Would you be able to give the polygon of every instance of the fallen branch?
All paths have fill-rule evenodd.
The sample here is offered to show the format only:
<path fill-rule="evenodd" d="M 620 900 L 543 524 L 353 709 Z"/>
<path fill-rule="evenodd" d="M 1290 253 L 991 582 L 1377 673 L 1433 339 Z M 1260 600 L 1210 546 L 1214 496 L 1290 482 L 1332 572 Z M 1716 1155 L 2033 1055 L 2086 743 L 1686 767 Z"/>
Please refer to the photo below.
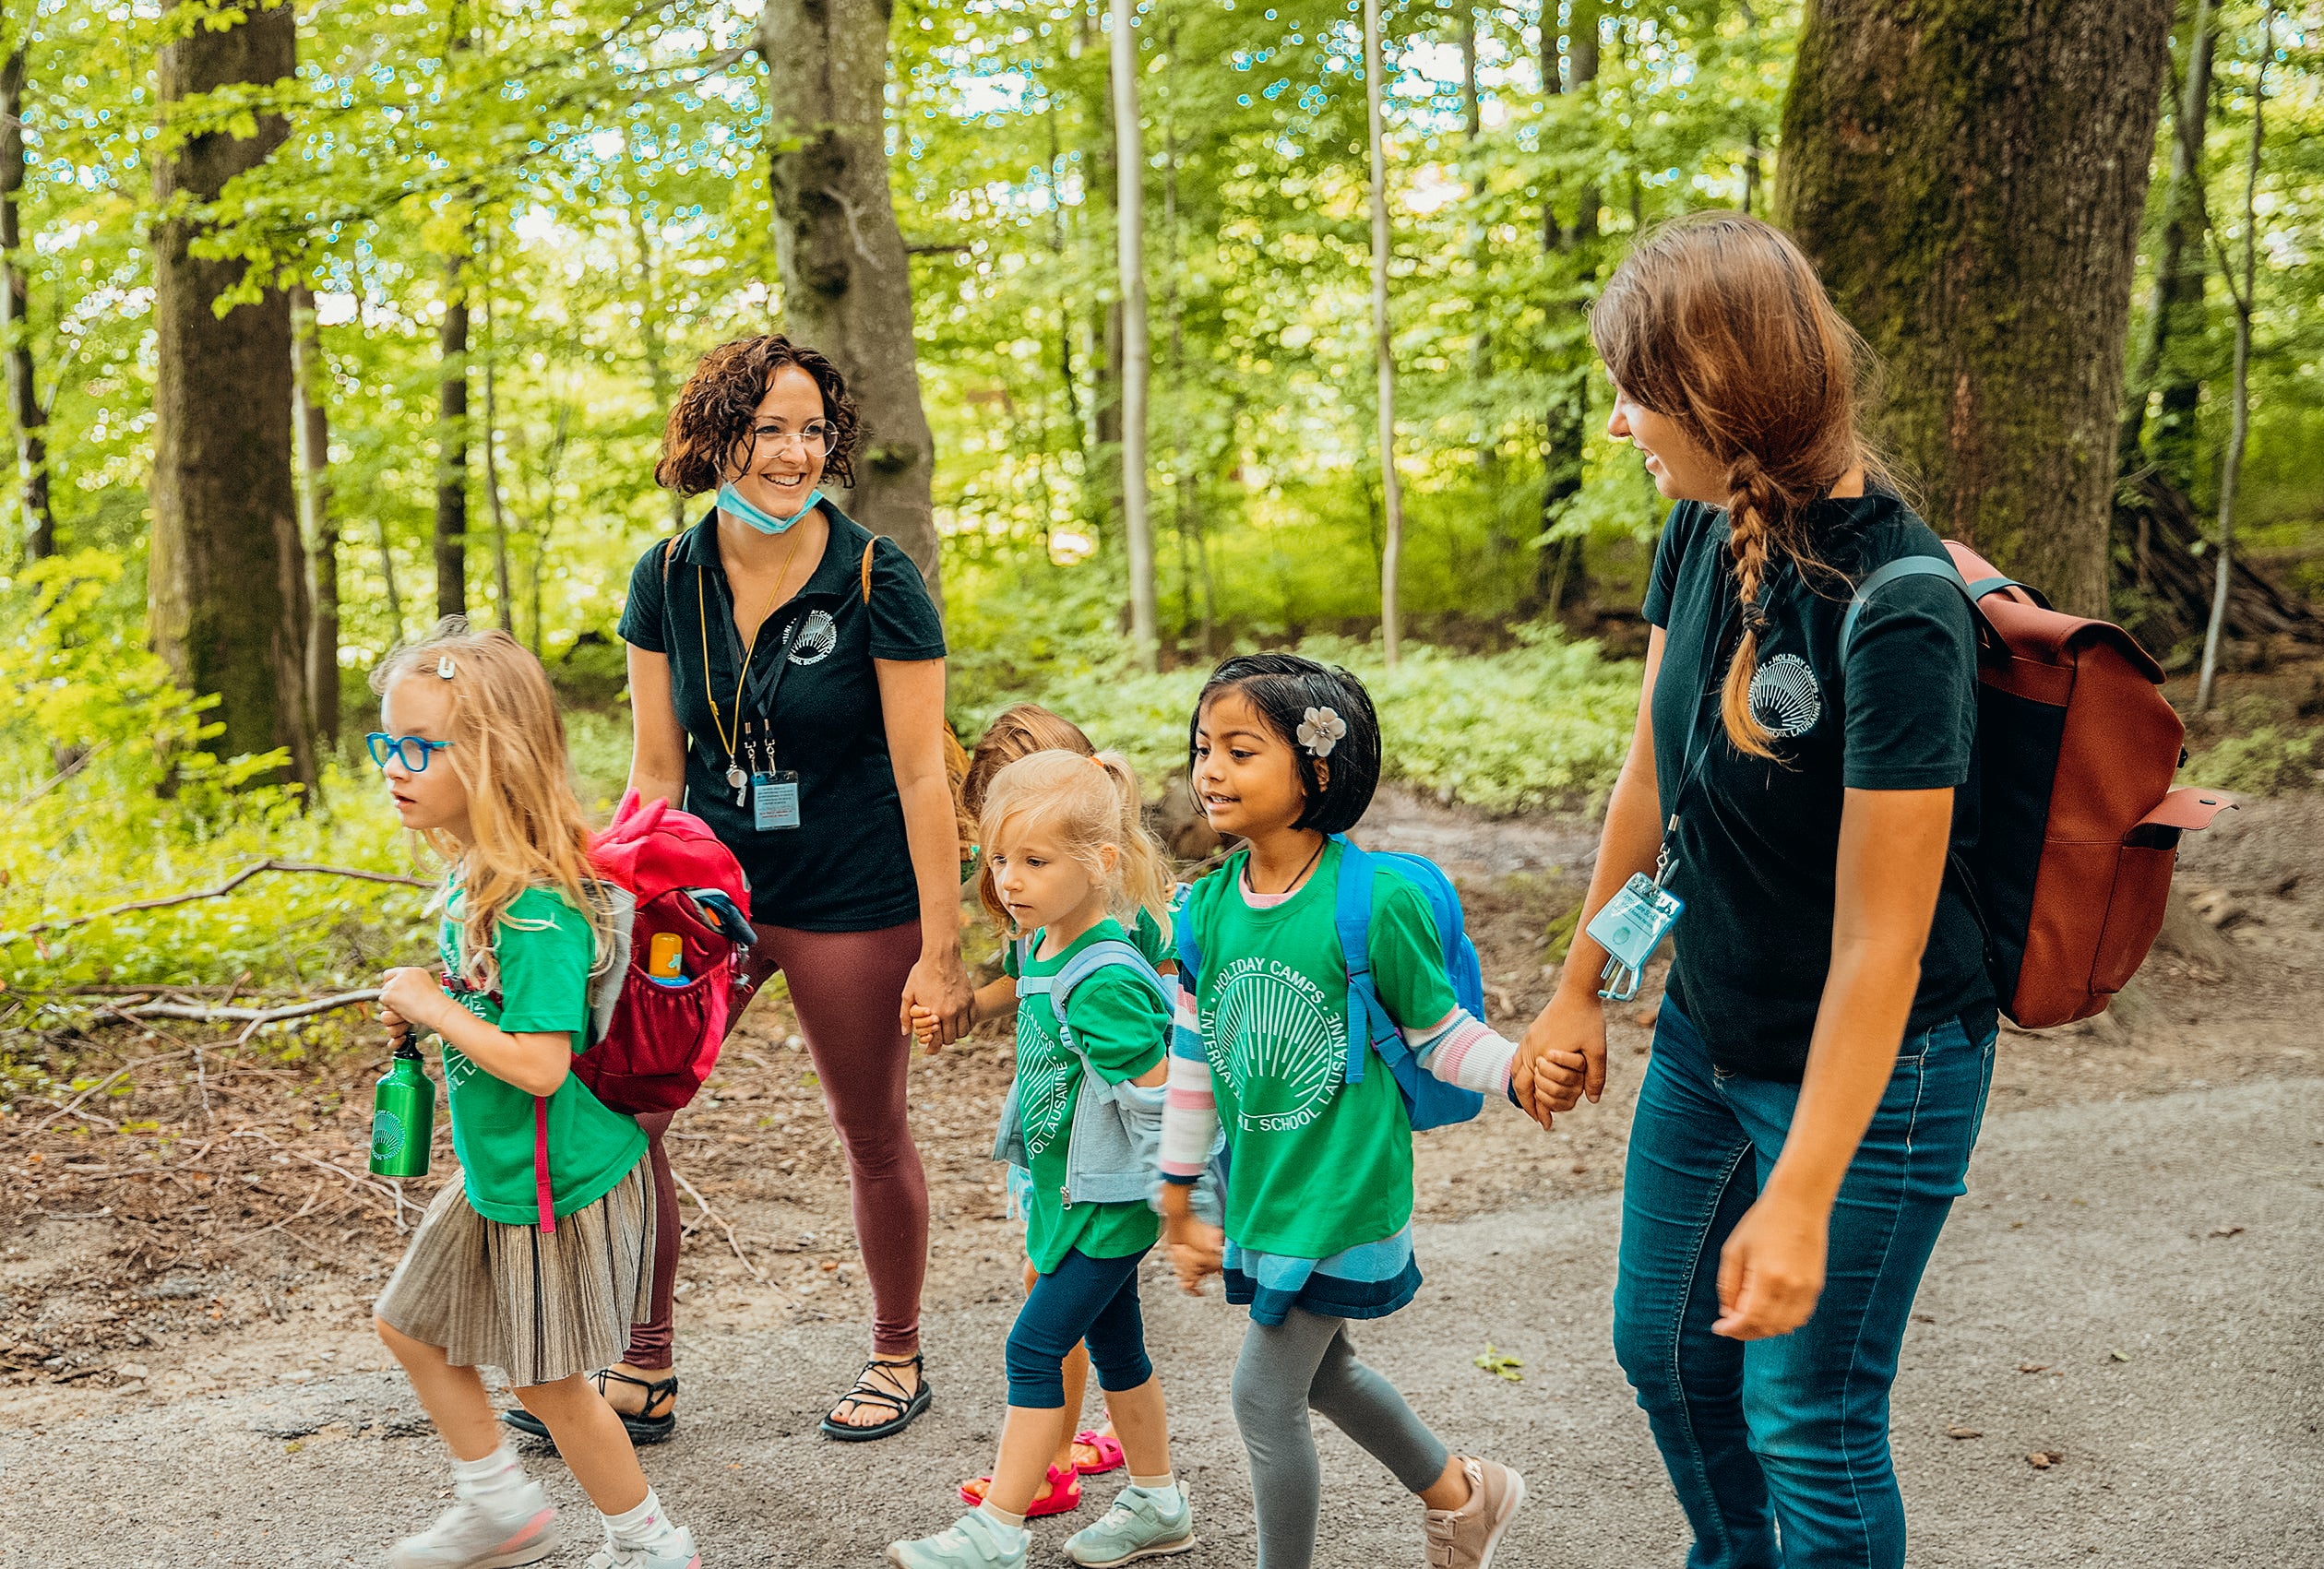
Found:
<path fill-rule="evenodd" d="M 403 1197 L 399 1184 L 392 1187 L 368 1176 L 359 1176 L 355 1173 L 288 1147 L 262 1133 L 248 1128 L 237 1128 L 227 1136 L 255 1138 L 279 1151 L 338 1176 L 349 1183 L 356 1191 L 376 1194 L 388 1198 L 396 1207 L 392 1212 L 399 1221 L 402 1207 L 409 1207 L 425 1215 L 424 1207 Z"/>
<path fill-rule="evenodd" d="M 20 1138 L 29 1137 L 44 1130 L 61 1118 L 71 1115 L 82 1103 L 106 1088 L 125 1076 L 138 1068 L 187 1054 L 187 1052 L 176 1052 L 140 1058 L 118 1069 L 99 1083 L 77 1094 L 68 1102 L 61 1104 L 50 1099 L 47 1103 L 59 1108 L 54 1113 L 31 1128 L 19 1131 L 10 1135 Z M 44 1097 L 26 1097 L 26 1099 L 48 1099 Z"/>
<path fill-rule="evenodd" d="M 243 1022 L 246 1026 L 232 1044 L 241 1047 L 260 1027 L 376 1001 L 382 995 L 378 989 L 365 989 L 271 1008 L 264 1008 L 163 1002 L 150 1002 L 125 1008 L 105 1004 L 107 1010 L 125 1018 L 139 1020 L 164 1017 L 210 1023 Z"/>
<path fill-rule="evenodd" d="M 735 1256 L 743 1263 L 754 1278 L 762 1281 L 767 1278 L 744 1253 L 740 1247 L 732 1226 L 710 1205 L 701 1193 L 682 1174 L 673 1169 L 671 1175 L 694 1199 L 704 1216 L 721 1226 Z"/>
<path fill-rule="evenodd" d="M 363 881 L 434 889 L 437 885 L 433 879 L 315 863 L 295 862 L 269 859 L 249 866 L 215 887 L 126 902 L 87 913 L 33 923 L 21 931 L 0 937 L 0 942 L 14 942 L 49 932 L 69 929 L 125 913 L 168 907 L 227 895 L 255 876 L 268 872 L 340 876 Z"/>

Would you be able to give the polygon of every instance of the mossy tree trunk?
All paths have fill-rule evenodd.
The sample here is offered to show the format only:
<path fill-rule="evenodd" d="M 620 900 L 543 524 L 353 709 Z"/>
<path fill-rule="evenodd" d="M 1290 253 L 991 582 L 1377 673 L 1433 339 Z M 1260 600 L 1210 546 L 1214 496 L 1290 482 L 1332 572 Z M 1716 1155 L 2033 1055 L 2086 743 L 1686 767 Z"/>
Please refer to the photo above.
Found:
<path fill-rule="evenodd" d="M 149 636 L 180 683 L 218 699 L 216 752 L 226 756 L 288 748 L 291 776 L 310 784 L 316 777 L 304 672 L 309 633 L 304 561 L 292 464 L 292 358 L 289 297 L 277 289 L 219 315 L 213 303 L 242 280 L 242 263 L 190 256 L 199 222 L 173 215 L 155 223 L 155 442 L 149 590 Z M 295 38 L 292 8 L 222 0 L 223 30 L 199 29 L 160 51 L 157 77 L 164 121 L 172 135 L 191 133 L 156 158 L 156 196 L 166 213 L 178 200 L 209 201 L 235 175 L 259 165 L 288 135 L 280 115 L 258 115 L 254 134 L 236 136 L 237 110 L 191 102 L 221 88 L 274 84 L 293 74 Z"/>
<path fill-rule="evenodd" d="M 46 413 L 37 393 L 28 317 L 29 282 L 23 264 L 18 204 L 28 168 L 23 127 L 28 42 L 19 33 L 0 66 L 0 337 L 5 337 L 7 394 L 22 487 L 22 546 L 26 560 L 37 560 L 56 553 L 55 524 L 51 501 L 45 435 Z"/>
<path fill-rule="evenodd" d="M 316 743 L 327 754 L 337 750 L 340 726 L 339 656 L 340 637 L 339 571 L 340 523 L 334 508 L 329 473 L 328 367 L 324 357 L 313 293 L 302 284 L 291 291 L 295 403 L 293 434 L 300 472 L 299 495 L 309 560 L 310 634 L 305 667 Z"/>
<path fill-rule="evenodd" d="M 823 352 L 840 368 L 858 403 L 867 437 L 845 505 L 866 528 L 896 538 L 941 604 L 938 548 L 932 506 L 933 438 L 920 397 L 908 252 L 896 221 L 885 151 L 885 94 L 891 8 L 887 0 L 766 0 L 757 42 L 768 66 L 775 238 L 786 328 L 793 338 Z"/>
<path fill-rule="evenodd" d="M 2062 609 L 2103 612 L 2127 311 L 2173 20 L 2173 0 L 1809 0 L 1783 124 L 1776 211 L 1813 255 L 1843 313 L 1870 341 L 1886 372 L 1876 429 L 1924 489 L 1925 515 L 1939 532 L 1971 541 L 2005 571 L 2041 586 Z"/>

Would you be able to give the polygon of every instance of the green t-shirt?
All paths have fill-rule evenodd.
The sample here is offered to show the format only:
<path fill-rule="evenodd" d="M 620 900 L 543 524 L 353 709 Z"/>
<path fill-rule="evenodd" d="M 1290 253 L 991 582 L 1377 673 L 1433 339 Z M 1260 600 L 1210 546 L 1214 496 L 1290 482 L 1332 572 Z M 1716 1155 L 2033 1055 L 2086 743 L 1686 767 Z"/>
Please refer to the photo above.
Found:
<path fill-rule="evenodd" d="M 1084 1074 L 1079 1058 L 1063 1044 L 1051 996 L 1028 997 L 1018 1010 L 1016 1084 L 1033 1188 L 1028 1210 L 1027 1251 L 1037 1271 L 1052 1273 L 1072 1249 L 1092 1258 L 1121 1257 L 1150 1248 L 1160 1237 L 1159 1218 L 1144 1204 L 1064 1203 L 1071 1128 Z M 1163 1060 L 1170 1017 L 1162 1000 L 1144 982 L 1117 967 L 1099 970 L 1078 984 L 1065 1013 L 1078 1045 L 1107 1083 L 1118 1083 L 1145 1075 Z M 1127 940 L 1118 922 L 1103 919 L 1054 958 L 1028 957 L 1027 971 L 1034 977 L 1055 976 L 1073 956 L 1099 940 Z"/>
<path fill-rule="evenodd" d="M 1180 918 L 1191 921 L 1205 961 L 1197 993 L 1200 1029 L 1231 1158 L 1225 1230 L 1245 1248 L 1313 1260 L 1393 1235 L 1409 1221 L 1412 1206 L 1412 1161 L 1410 1117 L 1390 1072 L 1375 1056 L 1360 1082 L 1347 1083 L 1347 974 L 1334 920 L 1341 849 L 1333 843 L 1306 884 L 1281 905 L 1253 909 L 1239 891 L 1248 852 L 1239 852 L 1197 885 Z M 1377 868 L 1369 950 L 1377 993 L 1389 1016 L 1400 1026 L 1424 1028 L 1458 1006 L 1443 965 L 1441 941 L 1423 894 L 1400 874 Z"/>
<path fill-rule="evenodd" d="M 512 901 L 497 928 L 493 944 L 499 971 L 498 1000 L 483 991 L 454 994 L 471 1012 L 511 1034 L 570 1032 L 575 1052 L 585 1048 L 594 940 L 587 921 L 557 891 L 536 886 Z M 510 1225 L 535 1225 L 539 1219 L 534 1165 L 534 1097 L 483 1070 L 447 1040 L 442 1057 L 456 1150 L 471 1207 L 489 1219 Z M 563 1217 L 592 1204 L 618 1183 L 644 1155 L 648 1142 L 633 1118 L 607 1109 L 578 1078 L 568 1076 L 549 1100 L 547 1138 L 554 1214 Z M 458 889 L 450 894 L 439 946 L 447 974 L 458 973 Z"/>

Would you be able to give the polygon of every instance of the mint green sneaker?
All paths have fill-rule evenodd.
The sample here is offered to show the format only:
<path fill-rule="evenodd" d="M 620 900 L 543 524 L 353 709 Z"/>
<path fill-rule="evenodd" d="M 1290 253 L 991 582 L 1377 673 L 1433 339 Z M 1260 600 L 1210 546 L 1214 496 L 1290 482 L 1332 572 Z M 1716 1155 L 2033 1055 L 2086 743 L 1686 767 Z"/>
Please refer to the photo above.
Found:
<path fill-rule="evenodd" d="M 1085 1569 L 1110 1569 L 1139 1560 L 1184 1553 L 1196 1546 L 1190 1505 L 1182 1484 L 1163 1492 L 1138 1487 L 1125 1488 L 1102 1519 L 1070 1537 L 1063 1548 L 1067 1559 Z"/>
<path fill-rule="evenodd" d="M 928 1538 L 893 1542 L 886 1549 L 886 1562 L 896 1569 L 1025 1569 L 1031 1534 L 1021 1529 L 1011 1529 L 979 1511 L 963 1516 L 954 1526 Z"/>

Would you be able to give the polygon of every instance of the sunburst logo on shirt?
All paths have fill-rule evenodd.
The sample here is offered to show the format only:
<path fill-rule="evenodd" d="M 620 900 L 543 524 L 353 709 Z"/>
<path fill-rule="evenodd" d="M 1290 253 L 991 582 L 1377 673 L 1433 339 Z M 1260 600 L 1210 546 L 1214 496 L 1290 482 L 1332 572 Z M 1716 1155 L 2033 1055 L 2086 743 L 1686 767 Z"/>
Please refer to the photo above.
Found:
<path fill-rule="evenodd" d="M 1778 738 L 1795 738 L 1815 727 L 1823 709 L 1819 685 L 1809 665 L 1800 657 L 1788 653 L 1776 655 L 1760 664 L 1750 684 L 1748 697 L 1751 713 Z"/>
<path fill-rule="evenodd" d="M 1257 958 L 1235 961 L 1222 973 L 1202 1031 L 1214 1070 L 1224 1076 L 1235 1096 L 1240 1124 L 1245 1131 L 1286 1132 L 1308 1125 L 1329 1106 L 1341 1081 L 1347 1043 L 1345 1019 L 1307 977 L 1277 961 Z"/>

